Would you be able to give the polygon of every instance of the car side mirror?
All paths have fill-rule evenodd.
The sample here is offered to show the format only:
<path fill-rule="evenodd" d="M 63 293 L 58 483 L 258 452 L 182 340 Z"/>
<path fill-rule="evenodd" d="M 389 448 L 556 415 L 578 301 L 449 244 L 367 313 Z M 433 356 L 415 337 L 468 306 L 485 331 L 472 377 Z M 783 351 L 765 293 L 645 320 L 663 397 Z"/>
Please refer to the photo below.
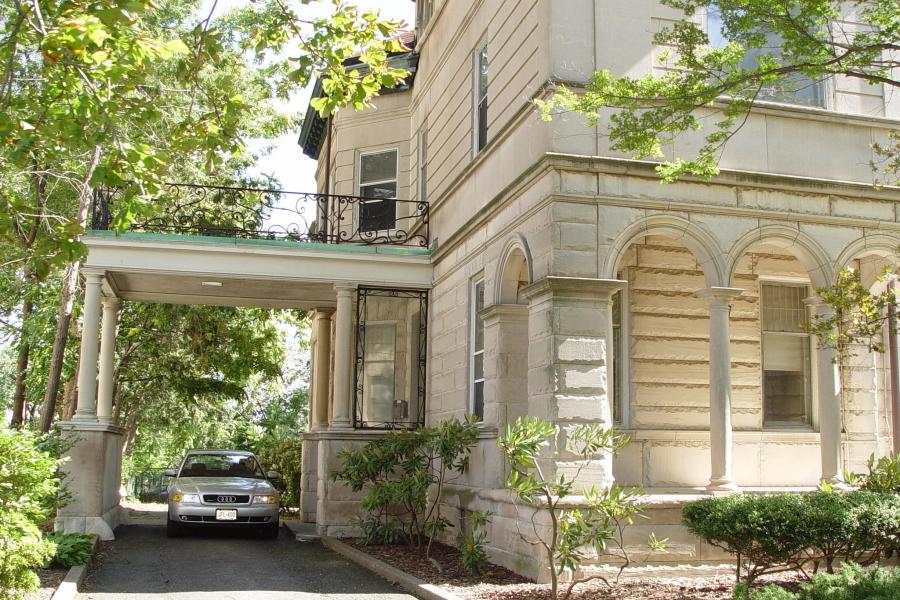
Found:
<path fill-rule="evenodd" d="M 175 470 L 173 469 L 166 469 L 164 472 L 164 476 L 167 477 L 176 477 L 177 475 Z"/>
<path fill-rule="evenodd" d="M 267 479 L 274 480 L 280 479 L 281 477 L 280 473 L 276 472 L 278 471 L 271 470 L 266 473 L 266 475 Z"/>

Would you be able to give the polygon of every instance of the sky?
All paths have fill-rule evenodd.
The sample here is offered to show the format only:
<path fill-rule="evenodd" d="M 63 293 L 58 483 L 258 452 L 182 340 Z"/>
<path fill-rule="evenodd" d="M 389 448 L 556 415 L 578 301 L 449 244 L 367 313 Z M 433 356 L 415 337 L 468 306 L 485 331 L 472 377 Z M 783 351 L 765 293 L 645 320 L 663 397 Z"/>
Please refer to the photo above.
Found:
<path fill-rule="evenodd" d="M 256 173 L 272 175 L 280 181 L 282 189 L 289 191 L 308 192 L 316 192 L 315 176 L 316 162 L 303 154 L 298 142 L 299 129 L 274 140 L 254 140 L 249 144 L 251 151 L 257 151 L 266 146 L 272 146 L 271 153 L 260 158 L 257 164 Z M 413 24 L 415 15 L 415 4 L 410 0 L 347 0 L 347 2 L 364 9 L 372 9 L 380 11 L 382 17 L 391 20 L 404 21 L 408 24 Z M 327 0 L 319 0 L 299 9 L 301 16 L 326 16 L 333 8 L 333 4 Z M 311 91 L 311 85 L 291 99 L 289 109 L 296 112 L 305 113 Z M 223 14 L 231 8 L 246 4 L 246 0 L 218 0 L 215 4 L 214 16 Z M 213 0 L 207 0 L 201 13 L 205 16 L 213 5 Z"/>

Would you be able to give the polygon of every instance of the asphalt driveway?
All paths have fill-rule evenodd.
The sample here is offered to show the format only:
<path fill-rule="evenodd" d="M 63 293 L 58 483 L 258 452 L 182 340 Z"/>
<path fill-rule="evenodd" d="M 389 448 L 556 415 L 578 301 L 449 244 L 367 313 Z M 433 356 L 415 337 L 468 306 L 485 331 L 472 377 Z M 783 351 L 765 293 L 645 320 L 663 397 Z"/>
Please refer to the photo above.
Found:
<path fill-rule="evenodd" d="M 118 528 L 117 538 L 99 568 L 88 578 L 84 592 L 79 595 L 79 600 L 147 600 L 161 598 L 168 600 L 289 600 L 312 599 L 409 600 L 413 598 L 378 577 L 324 548 L 318 541 L 298 542 L 290 531 L 283 527 L 278 540 L 261 540 L 251 532 L 233 531 L 203 531 L 176 539 L 167 539 L 164 527 L 155 525 L 135 525 Z"/>

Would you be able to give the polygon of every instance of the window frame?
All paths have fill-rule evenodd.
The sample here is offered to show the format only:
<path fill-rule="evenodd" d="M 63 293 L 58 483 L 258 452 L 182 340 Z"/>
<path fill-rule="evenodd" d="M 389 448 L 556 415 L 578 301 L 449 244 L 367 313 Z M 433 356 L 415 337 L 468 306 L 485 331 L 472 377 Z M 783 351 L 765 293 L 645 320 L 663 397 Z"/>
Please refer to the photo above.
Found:
<path fill-rule="evenodd" d="M 762 285 L 769 285 L 802 288 L 806 290 L 806 299 L 810 297 L 813 291 L 811 282 L 802 279 L 783 277 L 758 277 L 757 281 L 758 289 L 759 313 L 758 317 L 760 356 L 759 371 L 761 429 L 768 431 L 811 431 L 817 429 L 818 377 L 816 355 L 816 340 L 811 334 L 795 332 L 767 332 L 778 335 L 807 338 L 807 349 L 809 381 L 806 387 L 805 407 L 806 417 L 805 422 L 769 421 L 766 416 L 765 379 L 765 350 L 764 337 L 766 333 L 763 321 L 763 302 Z M 807 319 L 811 319 L 812 313 L 811 308 L 806 305 Z"/>
<path fill-rule="evenodd" d="M 613 369 L 609 370 L 608 379 L 610 410 L 610 418 L 613 426 L 622 429 L 627 429 L 630 424 L 630 405 L 631 389 L 630 366 L 630 302 L 629 285 L 625 285 L 623 288 L 614 293 L 610 301 L 610 330 L 612 338 L 613 358 Z M 618 296 L 618 325 L 615 325 L 615 296 Z M 617 279 L 623 280 L 622 274 L 617 274 Z M 615 334 L 618 327 L 618 341 Z M 616 418 L 616 406 L 619 413 Z"/>
<path fill-rule="evenodd" d="M 400 150 L 398 146 L 391 146 L 373 150 L 359 151 L 357 154 L 355 172 L 355 196 L 362 198 L 361 187 L 394 182 L 396 191 L 393 198 L 379 200 L 394 200 L 394 227 L 387 229 L 375 229 L 363 231 L 361 222 L 362 212 L 362 200 L 355 208 L 353 217 L 356 235 L 369 234 L 390 234 L 396 231 L 399 218 L 397 200 L 399 199 L 400 183 L 400 167 L 399 160 Z M 393 179 L 375 180 L 364 184 L 361 180 L 362 174 L 362 164 L 364 157 L 388 153 L 393 151 L 395 155 L 395 173 Z"/>
<path fill-rule="evenodd" d="M 476 157 L 489 144 L 488 133 L 488 110 L 490 79 L 489 68 L 490 64 L 487 39 L 482 39 L 472 54 L 472 158 Z M 481 76 L 482 54 L 487 64 L 486 82 L 482 91 L 481 87 Z M 482 99 L 485 105 L 483 120 L 481 113 Z M 484 136 L 483 145 L 481 141 L 481 128 L 483 124 Z"/>
<path fill-rule="evenodd" d="M 469 308 L 468 341 L 467 347 L 468 353 L 468 398 L 467 415 L 479 416 L 480 422 L 484 422 L 484 387 L 485 383 L 484 372 L 484 323 L 481 319 L 482 335 L 482 346 L 481 350 L 476 350 L 477 328 L 479 319 L 478 296 L 477 290 L 479 285 L 484 286 L 483 298 L 486 298 L 486 279 L 482 273 L 469 280 Z M 476 387 L 480 382 L 482 386 L 482 409 L 480 415 L 476 413 Z M 475 372 L 476 357 L 479 353 L 482 358 L 482 377 L 478 379 Z M 481 311 L 486 307 L 482 306 Z"/>
<path fill-rule="evenodd" d="M 830 83 L 832 78 L 826 78 L 828 79 L 812 82 L 816 87 L 819 104 L 809 104 L 784 100 L 774 99 L 764 97 L 758 98 L 754 101 L 754 105 L 769 105 L 791 107 L 791 108 L 798 107 L 802 109 L 821 110 L 833 110 L 833 85 Z M 700 21 L 699 25 L 708 38 L 710 38 L 709 18 L 709 8 L 705 6 L 702 10 L 697 12 L 700 14 Z M 720 35 L 725 42 L 725 37 Z M 711 40 L 710 45 L 714 47 Z"/>

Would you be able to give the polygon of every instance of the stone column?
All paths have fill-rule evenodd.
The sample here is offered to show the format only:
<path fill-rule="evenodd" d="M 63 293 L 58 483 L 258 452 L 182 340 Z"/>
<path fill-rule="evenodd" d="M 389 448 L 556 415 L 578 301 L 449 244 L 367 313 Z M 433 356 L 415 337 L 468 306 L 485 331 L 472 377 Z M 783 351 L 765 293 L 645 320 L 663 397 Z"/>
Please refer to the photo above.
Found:
<path fill-rule="evenodd" d="M 737 288 L 711 287 L 697 292 L 697 296 L 709 300 L 709 316 L 710 426 L 711 478 L 707 489 L 711 492 L 732 492 L 737 490 L 732 471 L 733 438 L 731 418 L 731 396 L 730 321 L 730 302 L 744 291 Z"/>
<path fill-rule="evenodd" d="M 580 423 L 597 423 L 605 427 L 613 427 L 610 408 L 607 369 L 612 367 L 612 333 L 609 308 L 613 294 L 627 285 L 625 281 L 603 279 L 550 276 L 523 289 L 524 296 L 529 300 L 528 397 L 528 414 L 556 423 L 563 430 L 560 437 L 563 441 L 567 431 Z M 575 486 L 590 485 L 607 486 L 613 482 L 612 456 L 608 455 L 591 463 L 590 468 L 582 469 Z M 552 479 L 562 473 L 572 477 L 581 466 L 579 462 L 561 452 L 559 448 L 550 448 L 542 461 L 545 476 Z"/>
<path fill-rule="evenodd" d="M 481 313 L 484 321 L 485 350 L 484 363 L 485 386 L 484 390 L 485 416 L 484 421 L 486 425 L 501 428 L 527 413 L 528 344 L 528 306 L 519 304 L 495 304 L 484 309 Z"/>
<path fill-rule="evenodd" d="M 313 367 L 314 372 L 313 376 L 314 384 L 312 392 L 313 406 L 313 412 L 311 422 L 311 429 L 317 431 L 327 428 L 328 422 L 328 412 L 329 392 L 331 381 L 330 371 L 331 337 L 332 309 L 316 309 L 313 322 L 314 332 L 316 343 Z"/>
<path fill-rule="evenodd" d="M 822 470 L 821 479 L 832 484 L 843 484 L 841 452 L 841 406 L 840 379 L 834 349 L 823 347 L 816 342 L 818 421 L 819 428 Z M 812 307 L 820 321 L 832 318 L 833 310 L 818 297 L 807 298 L 806 303 Z"/>
<path fill-rule="evenodd" d="M 77 410 L 72 420 L 97 422 L 96 402 L 98 365 L 98 338 L 100 322 L 101 296 L 101 288 L 104 274 L 87 272 L 85 276 L 85 284 L 84 303 L 82 315 L 82 333 L 79 362 L 78 393 Z"/>
<path fill-rule="evenodd" d="M 355 285 L 341 284 L 335 284 L 337 299 L 335 317 L 335 336 L 334 345 L 335 349 L 333 391 L 333 399 L 331 429 L 352 429 L 351 413 L 352 405 L 352 398 L 353 362 L 351 358 L 353 331 L 352 297 L 355 290 Z"/>
<path fill-rule="evenodd" d="M 103 309 L 99 372 L 97 415 L 99 421 L 105 423 L 112 422 L 112 411 L 113 407 L 115 356 L 118 314 L 122 304 L 120 299 L 115 297 L 103 298 L 102 305 Z"/>

